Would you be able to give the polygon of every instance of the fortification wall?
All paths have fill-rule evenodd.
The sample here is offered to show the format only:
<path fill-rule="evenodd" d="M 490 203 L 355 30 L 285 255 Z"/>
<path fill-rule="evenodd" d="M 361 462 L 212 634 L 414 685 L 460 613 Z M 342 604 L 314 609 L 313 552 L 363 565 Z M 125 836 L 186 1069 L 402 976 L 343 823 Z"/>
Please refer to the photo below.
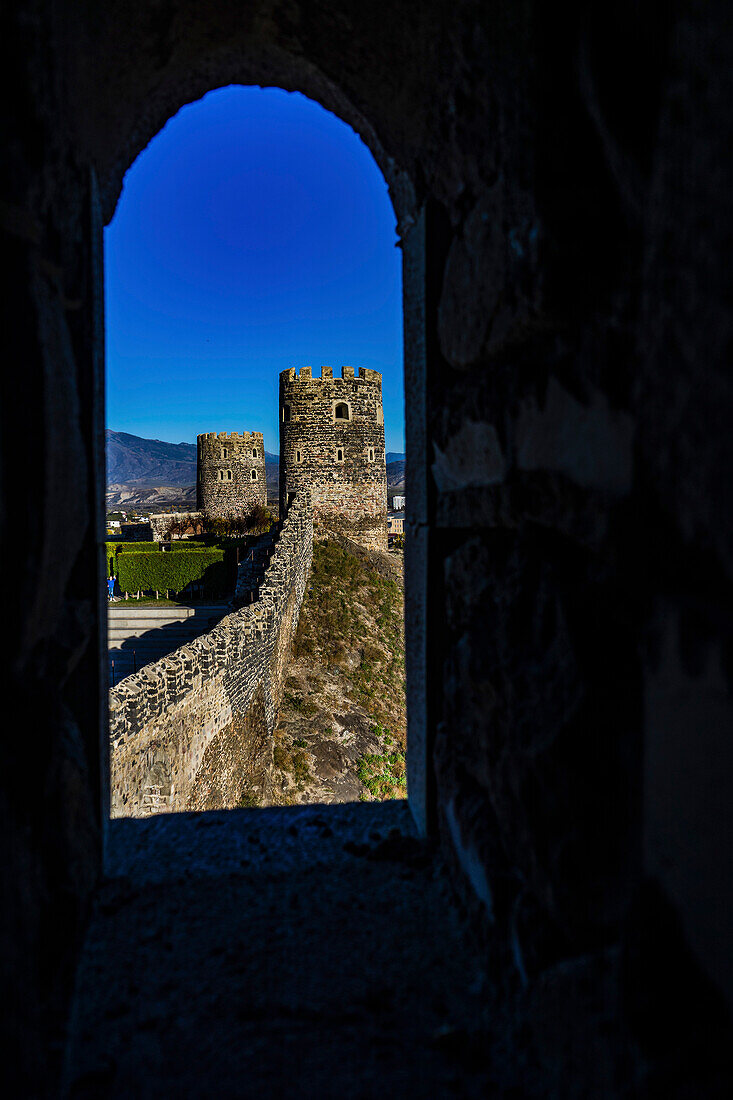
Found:
<path fill-rule="evenodd" d="M 162 541 L 166 538 L 166 534 L 171 524 L 175 522 L 180 522 L 189 518 L 192 520 L 199 519 L 203 513 L 195 511 L 182 512 L 154 514 L 148 516 L 148 522 L 150 526 L 152 539 L 154 541 Z"/>
<path fill-rule="evenodd" d="M 258 432 L 214 432 L 197 435 L 197 509 L 209 517 L 223 517 L 233 514 L 244 514 L 257 504 L 266 506 L 267 500 L 265 458 L 263 433 Z"/>
<path fill-rule="evenodd" d="M 375 549 L 387 549 L 387 486 L 381 373 L 365 368 L 342 367 L 342 377 L 334 377 L 332 368 L 323 366 L 321 377 L 313 377 L 311 367 L 291 368 L 280 373 L 280 492 L 281 508 L 289 493 L 306 488 L 310 491 L 316 532 L 333 530 L 347 534 L 362 544 Z M 347 416 L 338 416 L 339 406 L 345 407 Z"/>
<path fill-rule="evenodd" d="M 292 500 L 256 602 L 228 615 L 211 631 L 126 679 L 109 692 L 112 817 L 143 816 L 157 812 L 225 808 L 255 803 L 268 796 L 272 761 L 273 731 L 282 688 L 282 674 L 296 626 L 312 559 L 313 520 L 307 493 L 300 493 Z"/>

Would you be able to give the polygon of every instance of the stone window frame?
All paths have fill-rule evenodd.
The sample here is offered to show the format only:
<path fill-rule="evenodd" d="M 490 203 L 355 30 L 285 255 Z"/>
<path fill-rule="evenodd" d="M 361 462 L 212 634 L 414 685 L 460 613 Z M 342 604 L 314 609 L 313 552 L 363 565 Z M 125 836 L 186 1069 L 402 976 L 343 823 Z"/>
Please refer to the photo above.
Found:
<path fill-rule="evenodd" d="M 302 457 L 302 452 L 300 449 L 296 449 L 295 454 L 295 464 L 301 464 L 303 460 Z"/>
<path fill-rule="evenodd" d="M 254 481 L 258 480 L 258 474 L 257 470 L 253 468 L 252 470 L 251 468 L 251 472 L 250 481 Z"/>
<path fill-rule="evenodd" d="M 420 833 L 427 834 L 436 828 L 437 814 L 431 782 L 432 738 L 427 702 L 428 643 L 430 632 L 427 610 L 430 606 L 425 538 L 420 537 L 407 542 L 405 569 L 411 576 L 411 610 L 406 619 L 405 661 L 409 671 L 407 679 L 408 803 Z M 429 203 L 415 214 L 410 180 L 404 173 L 393 174 L 393 162 L 384 160 L 372 150 L 389 183 L 400 183 L 391 189 L 397 213 L 409 228 L 402 242 L 403 274 L 403 318 L 406 332 L 418 332 L 424 321 L 426 268 L 430 251 L 427 243 L 430 218 L 434 218 L 438 225 L 441 211 Z M 405 341 L 403 371 L 410 384 L 413 399 L 405 403 L 406 450 L 411 454 L 413 473 L 411 499 L 411 511 L 422 532 L 426 524 L 428 472 L 426 440 L 429 436 L 425 395 L 428 375 L 426 341 L 416 338 Z M 281 422 L 297 420 L 290 401 L 280 407 Z M 102 805 L 109 806 L 109 773 L 104 769 Z M 95 231 L 101 241 L 103 224 L 101 209 L 94 208 Z M 104 372 L 104 354 L 93 366 L 102 388 Z M 377 403 L 375 418 L 379 426 L 384 424 L 383 411 Z M 354 125 L 349 105 L 340 118 Z M 302 73 L 294 72 L 291 78 L 296 85 L 302 85 Z M 357 132 L 364 134 L 359 117 L 355 115 Z M 319 102 L 319 88 L 314 88 L 312 97 Z M 188 101 L 182 91 L 181 104 Z M 112 186 L 122 184 L 121 176 Z M 309 89 L 300 87 L 306 95 Z"/>
<path fill-rule="evenodd" d="M 217 472 L 217 481 L 233 481 L 232 471 L 231 469 L 219 469 Z"/>
<path fill-rule="evenodd" d="M 345 460 L 345 449 L 343 445 L 336 448 L 336 455 L 335 462 L 340 465 L 344 464 Z"/>
<path fill-rule="evenodd" d="M 332 401 L 332 423 L 353 422 L 353 410 L 351 401 L 343 398 L 339 398 Z M 337 409 L 343 406 L 346 408 L 349 416 L 343 417 L 337 416 Z"/>
<path fill-rule="evenodd" d="M 252 450 L 251 455 L 254 459 L 258 457 L 258 451 L 256 447 L 253 447 Z"/>
<path fill-rule="evenodd" d="M 370 446 L 367 450 L 367 454 L 368 462 L 372 463 L 375 462 L 375 458 L 376 452 L 374 447 Z"/>
<path fill-rule="evenodd" d="M 221 459 L 228 459 L 229 457 L 229 452 L 227 447 L 222 447 L 221 450 L 221 456 L 220 454 Z"/>

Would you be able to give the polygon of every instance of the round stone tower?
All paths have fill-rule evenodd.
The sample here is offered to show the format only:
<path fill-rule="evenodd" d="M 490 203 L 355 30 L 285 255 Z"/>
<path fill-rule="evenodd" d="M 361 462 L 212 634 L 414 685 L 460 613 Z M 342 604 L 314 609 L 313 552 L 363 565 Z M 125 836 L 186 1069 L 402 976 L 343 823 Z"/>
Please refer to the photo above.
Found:
<path fill-rule="evenodd" d="M 280 375 L 280 500 L 282 515 L 289 494 L 301 487 L 310 489 L 315 528 L 333 527 L 366 546 L 377 549 L 387 549 L 387 494 L 381 373 L 361 367 L 356 378 L 353 367 L 343 366 L 342 377 L 334 377 L 332 368 L 323 366 L 321 377 L 312 378 L 312 367 L 284 370 Z"/>
<path fill-rule="evenodd" d="M 266 505 L 267 501 L 264 445 L 263 434 L 258 432 L 228 433 L 221 432 L 201 434 L 197 436 L 197 510 L 210 518 L 221 518 L 234 514 L 238 515 L 247 514 L 255 504 Z"/>

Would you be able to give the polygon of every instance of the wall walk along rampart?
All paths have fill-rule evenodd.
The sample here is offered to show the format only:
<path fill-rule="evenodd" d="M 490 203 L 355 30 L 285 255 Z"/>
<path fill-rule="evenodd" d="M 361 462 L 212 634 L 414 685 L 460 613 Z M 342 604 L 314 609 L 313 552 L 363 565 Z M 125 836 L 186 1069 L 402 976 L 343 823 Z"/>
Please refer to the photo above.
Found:
<path fill-rule="evenodd" d="M 301 491 L 292 498 L 256 601 L 227 615 L 214 629 L 124 680 L 109 693 L 112 816 L 144 816 L 153 812 L 222 808 L 255 803 L 267 797 L 270 779 L 273 731 L 282 687 L 282 676 L 310 571 L 313 534 L 311 506 L 307 492 Z"/>

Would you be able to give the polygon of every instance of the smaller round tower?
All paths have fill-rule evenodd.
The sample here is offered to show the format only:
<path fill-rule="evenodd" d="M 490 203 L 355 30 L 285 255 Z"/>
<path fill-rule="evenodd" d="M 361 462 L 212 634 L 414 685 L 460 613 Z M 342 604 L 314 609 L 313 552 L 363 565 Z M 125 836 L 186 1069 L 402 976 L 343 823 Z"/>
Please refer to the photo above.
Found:
<path fill-rule="evenodd" d="M 311 367 L 291 368 L 280 373 L 280 507 L 283 515 L 289 494 L 300 488 L 307 488 L 311 495 L 314 523 L 326 528 L 331 526 L 366 546 L 377 549 L 387 549 L 387 494 L 384 425 L 382 402 L 382 377 L 379 372 L 365 368 L 342 367 L 341 377 L 334 377 L 332 368 L 324 366 L 320 377 L 313 378 Z"/>
<path fill-rule="evenodd" d="M 197 436 L 197 510 L 210 518 L 222 518 L 234 514 L 238 515 L 247 514 L 255 504 L 265 506 L 267 502 L 265 458 L 263 434 L 258 432 L 227 432 L 201 434 Z"/>

